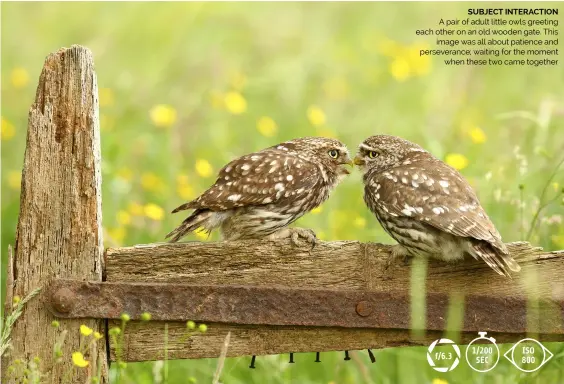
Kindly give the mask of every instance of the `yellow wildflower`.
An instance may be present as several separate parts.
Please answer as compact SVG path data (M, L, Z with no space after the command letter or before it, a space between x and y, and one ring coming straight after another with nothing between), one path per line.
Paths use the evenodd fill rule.
M98 332L94 332L94 337L96 340L100 340L103 336Z
M410 75L410 67L408 62L405 58L400 56L396 58L391 62L389 70L393 77L398 81L405 81Z
M310 122L313 126L319 126L324 125L326 121L326 117L324 112L320 107L313 105L308 108L307 112L307 116Z
M189 321L186 322L186 327L191 330L194 329L195 329L196 325L194 321L189 320Z
M132 203L129 203L128 208L129 211L132 215L139 216L143 215L143 206L138 203L134 202L130 202Z
M123 210L119 210L116 215L116 219L117 221L121 226L125 226L130 224L131 222L131 216L127 211Z
M85 360L85 359L82 353L77 351L72 353L72 360L74 365L81 368L87 367L89 365L89 361Z
M9 140L15 136L15 128L8 120L3 117L1 118L0 129L0 134L1 139L5 141Z
M425 50L429 49L428 44L424 43L417 43L407 48L407 58L410 64L410 68L415 74L420 76L428 74L430 70L431 62L430 56L420 56L420 50Z
M260 117L257 122L257 129L259 133L266 137L273 137L276 133L278 128L276 123L272 118L266 116Z
M123 180L130 181L133 177L133 172L128 168L120 168L117 172L117 176L123 179Z
M233 88L239 91L243 89L247 81L247 79L245 75L239 72L236 72L231 76L230 83Z
M99 91L99 103L101 107L103 107L113 105L114 101L114 95L112 89L108 88L100 88Z
M359 216L354 219L353 224L355 227L360 228L360 229L365 228L366 224L366 220L362 217Z
M8 186L13 189L15 190L19 190L21 188L21 184L22 176L21 172L15 171L10 171L8 174Z
M198 238L201 240L207 240L209 236L209 233L204 228L200 228L194 232L197 238Z
M80 327L80 333L85 336L90 336L93 332L93 330L87 326L83 324Z
M176 122L177 116L177 112L172 106L168 105L161 104L153 107L150 111L150 117L154 124L158 127L168 127L172 125Z
M203 333L205 333L207 330L207 325L205 324L200 324L198 328L199 331Z
M115 227L117 228L108 229L107 232L110 238L116 242L119 243L123 242L124 239L126 235L126 231L124 227Z
M196 171L200 176L205 178L210 177L213 173L213 168L212 166L207 160L203 159L198 159L196 162L195 167Z
M321 213L323 209L321 208L323 207L319 206L315 208L310 211L313 215L317 214Z
M164 210L160 207L157 205L153 203L148 203L150 204L145 205L144 210L145 215L151 219L159 221L163 219L164 217Z
M446 155L445 162L449 165L458 170L464 169L469 164L468 160L464 155L456 153L451 153Z
M158 191L163 189L164 188L164 184L162 180L155 174L151 172L145 172L141 177L141 184L144 189L150 191Z
M486 136L482 129L476 126L476 127L471 128L469 132L470 137L473 143L480 144L486 141Z
M185 200L192 200L195 196L194 190L192 186L188 184L179 184L177 187L177 193L179 197Z
M234 91L230 91L225 95L224 99L224 103L228 111L236 115L241 114L245 112L247 108L247 103L244 97L238 92Z
M13 297L12 302L13 306L17 306L20 302L21 301L21 297L17 295Z
M16 67L12 72L11 75L11 79L12 85L16 88L22 88L26 86L28 84L29 80L29 75L26 69L20 67Z
M401 49L400 45L396 42L390 39L386 38L381 38L378 45L378 51L382 54L389 57L395 57L399 55L401 51Z

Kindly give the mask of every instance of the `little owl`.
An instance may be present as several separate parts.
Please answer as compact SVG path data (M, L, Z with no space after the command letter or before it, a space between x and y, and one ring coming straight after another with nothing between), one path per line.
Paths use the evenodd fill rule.
M220 228L224 240L254 239L259 238L276 239L290 237L295 245L300 236L313 244L316 239L314 232L309 229L287 227L293 222L328 199L330 193L349 172L347 168L353 165L346 146L338 140L318 137L305 137L288 141L235 159L220 170L217 180L210 188L197 198L176 208L172 213L193 208L192 214L182 222L180 226L167 235L172 243L200 227L209 232L216 228Z
M399 243L392 248L392 256L416 256L431 257L447 261L461 260L467 253L476 259L481 259L500 275L509 276L509 271L519 272L521 266L511 257L498 232L482 207L475 193L465 179L454 169L429 153L418 145L397 137L385 135L376 135L367 139L359 145L359 150L354 162L359 165L363 173L365 203L374 214L387 233Z

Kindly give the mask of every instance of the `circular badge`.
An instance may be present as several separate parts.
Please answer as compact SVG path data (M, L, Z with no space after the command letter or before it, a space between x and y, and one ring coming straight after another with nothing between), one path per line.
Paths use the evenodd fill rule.
M493 337L486 337L487 332L477 332L480 336L470 342L466 349L466 360L471 369L478 372L487 372L493 369L498 364L500 357L500 351Z
M439 372L446 372L454 370L458 365L460 361L460 349L452 340L444 338L435 340L429 347L427 354L427 359L430 366L435 370ZM446 348L437 348L442 346Z

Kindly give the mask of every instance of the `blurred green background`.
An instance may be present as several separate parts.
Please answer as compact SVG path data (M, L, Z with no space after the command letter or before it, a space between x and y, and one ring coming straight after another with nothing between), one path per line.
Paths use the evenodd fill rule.
M106 247L158 242L184 218L169 211L202 192L213 182L216 172L232 158L299 136L315 135L339 137L354 152L358 144L369 135L380 133L394 134L415 141L460 170L469 179L506 242L525 238L537 208L552 200L543 210L537 227L532 234L532 242L549 250L564 249L563 202L564 172L558 172L552 182L546 183L564 152L564 67L446 67L441 58L419 57L419 49L433 47L435 38L416 36L414 30L437 26L439 18L465 18L468 7L476 7L476 3L96 3L1 3L1 26L2 268L4 273L8 243L13 245L19 206L19 193L28 114L44 58L61 47L79 43L93 50L98 78L101 118L104 234ZM376 351L377 364L370 364L365 352L359 352L352 361L344 362L342 353L324 353L321 364L313 364L314 354L296 355L297 364L287 364L288 356L258 357L256 370L248 370L249 358L228 359L222 377L222 383L463 383L564 382L563 345L551 344L549 348L558 356L534 374L521 373L503 359L489 374L472 372L464 362L449 374L434 372L426 362L426 348L405 348ZM337 189L327 203L296 223L314 229L322 240L351 239L392 243L363 204L360 175L357 171ZM169 383L210 383L217 360L173 361L169 368ZM159 383L161 363L128 364L125 383ZM194 235L185 240L217 241L217 233L210 237ZM560 3L536 3L534 7L564 8ZM531 8L532 5L504 3L503 7Z

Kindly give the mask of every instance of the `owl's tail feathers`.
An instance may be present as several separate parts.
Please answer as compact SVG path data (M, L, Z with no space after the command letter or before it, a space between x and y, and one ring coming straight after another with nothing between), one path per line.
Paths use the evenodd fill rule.
M484 242L480 241L469 244L468 251L474 258L481 259L500 275L506 276L511 278L510 271L519 272L521 268L517 262L507 253L505 253Z
M181 205L173 210L171 213L175 213L184 210L192 209L196 208L193 205L194 201L191 201Z
M168 241L172 243L176 242L189 233L201 227L208 228L207 224L208 220L212 217L213 213L211 210L197 209L188 217L175 229L165 236L165 238L172 238ZM179 211L182 206L176 209L173 212Z

